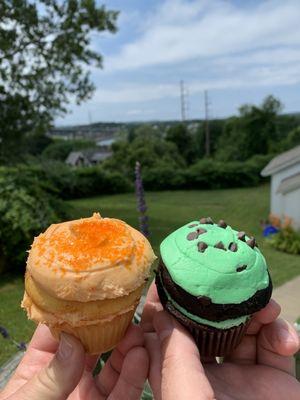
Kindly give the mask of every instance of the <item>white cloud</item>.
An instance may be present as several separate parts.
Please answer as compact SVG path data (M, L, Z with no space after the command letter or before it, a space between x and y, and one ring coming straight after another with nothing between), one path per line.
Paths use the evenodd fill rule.
M281 69L281 66L256 66L243 70L233 70L229 77L220 76L219 78L187 81L190 95L198 94L206 90L221 90L246 87L293 85L300 83L300 70L297 63ZM179 84L138 84L129 82L125 85L118 85L113 88L106 89L102 88L97 90L93 98L93 102L101 104L137 103L153 101L165 98L172 98L179 97Z
M256 7L239 8L224 0L195 0L191 1L183 0L166 0L150 15L144 21L144 29L139 38L124 45L119 53L107 59L106 63L107 71L132 69L158 65L178 63L199 58L216 57L251 50L259 50L272 46L300 45L300 13L299 0L273 0L261 2Z

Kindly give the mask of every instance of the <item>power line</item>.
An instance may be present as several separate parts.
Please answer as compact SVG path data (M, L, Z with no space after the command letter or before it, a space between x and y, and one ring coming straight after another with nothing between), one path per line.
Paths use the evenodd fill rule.
M210 155L210 137L209 118L209 104L208 93L206 89L204 92L204 96L205 114L205 153L208 158Z
M186 94L184 85L184 81L182 79L180 82L180 97L181 115L181 120L184 121L186 120Z

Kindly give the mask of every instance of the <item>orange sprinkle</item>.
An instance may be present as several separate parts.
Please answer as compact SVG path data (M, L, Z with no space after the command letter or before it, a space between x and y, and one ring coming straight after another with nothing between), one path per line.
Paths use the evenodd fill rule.
M68 268L77 271L83 271L98 263L107 263L107 266L112 266L122 262L125 266L130 264L131 259L135 256L138 263L142 258L144 250L144 245L143 241L134 242L129 229L126 224L121 221L110 219L87 218L69 223L67 227L62 225L56 229L47 237L47 233L39 236L35 241L33 246L37 251L39 257L43 257L42 264L54 269L63 264L65 267L60 266L60 271L64 274Z

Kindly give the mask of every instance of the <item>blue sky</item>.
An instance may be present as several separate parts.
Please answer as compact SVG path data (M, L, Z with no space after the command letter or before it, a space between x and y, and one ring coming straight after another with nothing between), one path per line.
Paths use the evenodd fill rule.
M284 112L300 111L300 0L294 0L159 0L107 0L102 2L109 8L120 11L117 34L92 34L92 46L104 55L104 69L90 68L92 79L96 86L96 90L92 99L80 106L70 105L70 113L55 122L59 125L76 124L103 121L134 121L180 119L179 84L180 80L184 80L188 96L188 118L204 118L203 91L208 90L210 103L210 117L215 118L236 114L239 106L245 103L260 103L266 95L273 94L281 99L285 106Z

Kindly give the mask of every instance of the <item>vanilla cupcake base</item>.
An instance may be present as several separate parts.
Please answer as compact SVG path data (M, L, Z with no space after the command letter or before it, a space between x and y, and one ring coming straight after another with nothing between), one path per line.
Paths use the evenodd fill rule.
M62 315L59 316L48 311L43 310L33 302L30 296L25 292L21 306L26 310L29 318L37 323L42 323L48 326L53 336L58 340L61 332L66 332L78 338L82 344L87 353L92 354L98 354L106 352L112 349L118 344L125 334L126 330L131 322L140 299L137 299L131 306L124 309L115 314L101 318L90 320L84 320L78 319L76 322L76 313L73 318L74 324L70 324L68 321L64 320Z
M134 315L135 309L136 307L133 309L115 317L112 320L100 322L96 324L77 327L73 327L66 323L63 323L58 326L48 326L53 336L58 340L62 331L70 334L78 338L83 345L87 353L92 354L100 354L108 351L114 348L124 336L127 329Z

